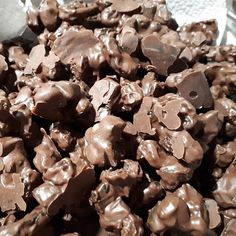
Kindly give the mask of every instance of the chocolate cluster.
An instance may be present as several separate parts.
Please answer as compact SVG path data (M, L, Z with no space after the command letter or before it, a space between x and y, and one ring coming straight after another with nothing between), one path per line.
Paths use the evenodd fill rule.
M179 27L169 11L164 0L97 0L91 3L75 0L63 5L54 0L42 0L38 7L31 6L27 12L27 21L30 28L39 37L36 44L28 45L23 42L3 42L0 46L0 235L21 236L53 235L96 236L177 236L187 235L200 236L207 235L236 236L236 230L236 46L215 46L218 30L215 20L202 21Z

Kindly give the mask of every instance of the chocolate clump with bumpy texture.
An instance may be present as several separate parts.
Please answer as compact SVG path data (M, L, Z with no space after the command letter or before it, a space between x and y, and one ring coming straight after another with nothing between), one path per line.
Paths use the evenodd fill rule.
M215 19L178 26L167 7L165 0L96 0L90 3L79 0L66 1L42 0L38 5L30 6L26 13L26 19L29 27L36 34L38 41L30 45L23 41L4 42L0 45L0 235L35 236L39 235L96 236L148 236L209 235L234 236L236 224L236 180L235 176L236 160L236 47L232 45L214 45L218 32Z

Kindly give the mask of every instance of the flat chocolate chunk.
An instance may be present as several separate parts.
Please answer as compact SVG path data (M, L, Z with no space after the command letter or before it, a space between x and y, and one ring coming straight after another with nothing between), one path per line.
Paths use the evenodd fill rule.
M156 69L159 75L168 75L167 71L170 66L175 62L180 52L178 48L168 44L164 43L160 42L162 41L154 34L152 34L147 36L142 39L142 51L145 56L150 60L152 64Z
M112 9L119 12L125 13L132 12L140 8L140 3L138 1L132 0L111 0L112 4Z
M193 69L189 69L184 71L179 74L174 74L168 77L166 81L166 82L169 87L174 87L176 86L180 95L190 102L197 108L209 108L213 105L213 101L209 86L206 77L202 71L194 70Z
M140 108L138 112L135 115L134 113L134 118L133 123L136 128L138 132L146 134L153 135L156 133L156 129L152 126L153 114L153 104L158 101L157 100L156 98L148 97L144 97Z
M35 73L41 64L49 69L53 69L55 66L58 61L59 63L59 58L51 51L50 50L49 55L46 56L46 52L45 47L43 44L39 44L32 49L29 56L29 60L24 70L24 73L27 74L32 74L34 71Z
M130 54L130 55L135 52L138 46L139 42L139 38L138 34L134 28L127 26L125 26L122 30L120 35L119 36L119 45L122 49L124 51Z
M77 31L71 30L67 30L62 36L58 37L55 41L52 49L56 55L60 58L61 62L67 65L73 63L80 64L78 63L82 58L84 56L88 57L89 63L90 66L95 69L98 69L105 61L103 50L104 50L102 43L95 37L92 31L88 30L83 30Z
M169 129L170 130L180 130L185 129L187 130L193 128L196 123L197 120L196 111L192 104L186 100L182 97L172 93L168 93L163 96L159 97L153 107L153 111L155 115L158 119L159 123L163 125Z
M181 126L181 120L179 116L178 115L180 111L181 106L180 101L176 100L173 100L173 101L166 102L168 103L161 109L155 109L159 122L162 122L168 129L172 130L176 130L180 128Z
M26 209L26 204L22 197L23 197L24 193L24 189L25 187L21 180L20 174L1 174L0 177L1 181L0 182L0 207L2 212L5 212L11 210L15 210L17 206L21 211L25 211Z
M209 216L209 227L210 229L214 229L218 227L221 223L221 219L219 211L219 206L218 206L216 201L212 199L205 199L205 203Z

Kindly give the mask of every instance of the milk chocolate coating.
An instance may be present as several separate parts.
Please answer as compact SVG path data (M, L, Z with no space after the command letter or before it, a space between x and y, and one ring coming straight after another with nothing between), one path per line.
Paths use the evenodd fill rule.
M178 75L169 76L166 81L168 86L171 87L176 87L178 90L179 94L191 103L197 108L203 108L201 107L207 108L211 107L213 102L212 100L212 96L210 92L209 86L207 82L207 80L204 74L200 71L195 71L191 69L184 71Z
M73 150L74 146L75 147L77 139L77 133L75 132L69 127L65 125L58 123L52 123L52 124L50 127L50 136L51 138L58 146L60 148L64 151L68 151Z
M53 46L53 50L56 55L60 58L61 62L65 64L76 63L76 65L80 64L80 60L84 57L88 57L89 64L92 68L97 69L105 62L105 56L103 51L105 46L100 42L98 38L95 37L92 31L88 30L83 30L79 31L69 30L56 39ZM66 51L62 48L67 47Z
M17 234L21 236L26 235L35 235L37 231L38 231L42 230L45 226L50 220L50 219L46 214L45 209L39 206L29 213L24 217L20 220L18 221L3 227L0 230L0 235L15 235Z
M219 208L216 201L212 199L205 199L205 204L208 212L209 218L209 228L212 229L217 228L221 223L221 217L219 212Z
M163 148L159 146L157 142L152 140L146 140L141 142L138 148L137 154L137 158L141 159L145 158L150 165L157 169L157 174L160 175L161 179L160 184L161 182L162 187L166 189L173 189L177 187L181 182L186 182L191 178L193 171L192 167L189 166L179 161L178 160L178 159L164 151L164 149Z
M40 173L44 173L48 168L53 166L55 163L61 159L61 156L52 140L50 138L47 134L45 130L41 129L41 131L43 134L43 138L41 144L34 148L34 150L36 153L36 155L33 160L35 166Z
M59 8L59 16L63 21L67 21L71 23L74 23L82 21L87 17L94 15L97 13L98 13L98 8L97 4L93 3L84 3L78 0L74 0L65 5L60 5Z
M236 207L235 203L236 111L236 47L232 45L214 46L218 32L215 20L196 22L178 27L167 7L165 0L98 0L88 3L78 0L69 1L43 0L36 6L30 6L26 13L26 22L37 37L33 45L21 40L0 43L0 235L33 235L127 236L208 235L235 235Z
M96 112L96 120L100 120L106 116L111 114L111 109L112 111L113 106L119 98L120 96L120 86L116 81L111 78L108 77L101 80L95 82L95 84L90 88L89 93L92 97L91 103L93 106Z
M224 229L221 235L221 236L225 236L227 235L231 236L235 235L236 232L235 231L236 220L234 219L230 221L229 221L225 228Z
M226 169L226 171L221 178L217 181L217 185L216 188L213 193L215 198L215 199L222 208L235 207L234 192L235 194L235 177L234 173L235 169L235 162L232 162L230 166Z
M150 60L152 64L156 69L159 75L167 75L168 68L174 63L178 56L180 52L178 48L172 46L165 43L162 43L160 39L154 34L147 36L142 39L142 51L145 56Z
M124 111L130 111L135 107L141 103L143 96L143 92L141 88L138 83L139 82L131 82L127 80L123 80L122 78L121 83L121 92L120 90L121 96L121 101L122 107L120 108Z
M210 20L206 21L202 21L193 23L186 25L185 25L179 29L180 35L181 40L187 44L193 46L199 46L203 44L207 44L211 45L216 39L218 31L216 21L214 20Z
M95 180L95 174L93 168L88 165L85 161L82 161L76 165L71 162L69 158L64 158L55 164L44 173L43 177L45 181L42 185L34 189L33 194L35 198L43 207L47 207L47 214L52 215L58 214L59 210L63 209L68 212L76 212L81 200L87 191L89 191L91 187ZM78 183L80 187L78 189Z
M55 30L57 26L59 20L58 17L59 12L58 7L57 1L55 0L44 0L40 3L39 10L39 17L41 21L45 27L46 28L51 31Z
M96 124L92 127L87 130L85 136L85 155L88 160L91 164L97 165L101 167L109 165L112 166L116 166L121 159L122 155L121 151L114 151L119 148L119 144L118 144L121 139L122 132L125 126L125 122L121 119L117 117L113 116L107 116L101 120L101 122Z
M131 213L131 212L128 206L124 203L120 197L119 197L113 201L105 207L104 212L103 214L100 214L100 221L101 227L102 227L108 231L114 232L123 236L133 235L137 235L139 236L143 235L143 229L141 225L142 220L136 215Z
M163 200L157 203L155 207L150 210L147 222L148 226L152 232L158 234L169 230L170 229L176 229L183 233L186 232L195 235L203 235L207 232L208 220L206 209L203 204L203 200L201 195L192 187L187 184L176 190L176 192L168 194Z

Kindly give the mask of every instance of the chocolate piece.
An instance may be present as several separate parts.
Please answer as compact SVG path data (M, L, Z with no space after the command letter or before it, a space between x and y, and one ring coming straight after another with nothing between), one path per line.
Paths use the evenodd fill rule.
M209 108L211 107L213 102L208 83L206 78L203 72L199 71L196 71L192 69L188 69L176 75L175 74L168 77L166 81L167 85L172 88L175 87L177 88L180 95L190 102L197 108Z
M33 160L35 166L40 173L44 173L58 161L61 159L61 156L52 140L51 139L47 134L46 131L41 128L41 132L43 133L43 138L41 144L34 148L34 150L36 153L36 155Z
M50 220L50 219L47 215L45 209L39 206L38 206L20 220L18 221L3 227L1 227L0 231L0 235L14 235L18 234L20 236L26 235L26 234L30 236L35 235L36 232L40 233L39 231L45 227Z
M95 180L95 173L92 167L85 162L86 161L82 161L77 165L73 164L68 158L65 158L56 163L45 172L44 177L45 182L38 187L34 189L33 194L35 198L42 206L47 207L47 213L50 215L55 215L62 209L69 213L72 212L76 212L78 207L80 204L82 199L86 192L90 190Z
M216 202L212 199L205 199L205 204L208 212L209 218L209 227L210 229L214 229L218 227L221 223L221 218L219 212L219 208Z
M28 55L25 53L23 48L19 46L13 46L8 49L9 55L8 57L9 61L15 63L19 69L24 69L27 63Z
M114 10L112 10L114 9L110 6L102 10L101 14L100 18L101 16L101 21L102 25L104 25L106 27L111 27L116 26L118 25L121 18L121 13L118 12Z
M121 83L121 91L120 89L121 96L122 110L126 111L130 111L134 107L141 103L143 97L143 93L141 88L138 84L137 82L131 82L127 80L123 80L122 78Z
M17 125L15 119L11 113L10 110L10 102L6 95L6 93L2 90L0 90L0 114L1 112L0 121L0 137L2 137L8 135L8 134L13 132L17 127Z
M214 46L210 48L208 53L206 55L208 61L212 61L221 62L226 61L231 62L235 62L236 58L236 49L235 45L222 45L218 46Z
M87 57L89 62L90 67L97 69L105 62L104 51L103 53L104 48L103 44L95 37L92 31L88 30L84 30L76 31L72 30L68 30L55 40L54 44L52 49L56 55L60 58L61 62L65 64L70 64L74 63L77 65L81 65L80 61L81 61L83 57ZM66 51L64 50L65 46L67 49Z
M33 108L31 109L32 113L43 118L55 121L68 120L73 119L67 114L71 111L73 117L73 111L76 116L76 106L80 100L83 94L80 87L77 83L66 81L59 81L57 82L49 82L42 84L37 88L35 90L34 100L35 104Z
M196 136L203 142L207 144L208 144L217 136L220 131L222 127L223 123L222 119L217 111L212 111L214 110L207 112L198 116L198 120L196 125L194 128L195 131L196 129L196 134L193 134Z
M217 185L215 190L213 192L215 199L219 205L223 208L235 207L236 206L235 197L235 191L236 187L235 182L235 162L232 162L231 164L226 170L222 177L217 181Z
M180 230L184 231L190 219L188 208L187 204L181 199L177 197L173 196L169 196L167 195L165 199L160 202L153 208L149 211L149 216L147 222L148 228L154 233L159 234L159 233L167 231L167 230L175 227L179 229Z
M160 39L154 34L150 34L152 35L147 36L142 39L142 51L145 56L150 60L152 64L160 75L167 75L168 68L175 62L180 52L181 51L177 48L171 45L164 43L162 43Z
M42 0L39 7L39 16L41 21L46 28L51 31L55 30L57 26L58 22L58 14L59 14L57 1L55 0Z
M236 233L236 219L231 219L233 220L230 220L224 229L221 235L222 236L234 236Z
M174 195L178 196L180 198L185 201L188 206L190 213L190 223L191 221L190 227L192 232L196 231L202 234L207 231L208 223L208 217L206 208L204 204L204 201L200 193L197 192L192 186L188 184L185 184L175 191Z
M148 204L152 203L157 199L161 199L159 198L163 197L164 192L160 183L156 181L150 181L147 186L143 189L143 193L142 203L144 204ZM139 205L139 202L138 203Z
M184 128L189 129L193 127L196 122L196 112L193 106L187 101L181 97L177 95L171 94L166 94L166 95L157 99L157 98L148 97L144 97L140 108L138 112L134 116L134 124L139 132L145 133L150 135L154 135L158 129L160 124L164 124L168 129L172 130L176 130Z
M118 99L120 95L120 86L116 81L111 78L108 77L98 81L93 85L89 91L89 93L92 97L92 101L91 102L96 112L96 120L100 120L111 113L112 108Z
M140 5L138 1L132 0L111 0L112 4L112 9L117 11L120 12L125 13L132 12L140 8Z
M34 7L35 6L31 6L29 7L28 8L26 13L26 17L27 23L30 28L33 32L39 32L42 28L42 24L39 17L39 13L38 8Z
M188 132L184 130L182 131L170 131L162 127L158 130L159 136L159 142L161 146L163 146L166 151L173 153L174 156L178 159L180 159L187 163L197 167L199 166L203 157L203 150L200 144L195 140L194 140Z
M48 70L52 70L56 67L56 63L59 62L59 58L51 51L50 51L48 56L46 56L46 53L45 46L41 44L34 47L31 51L29 57L29 62L28 62L24 71L25 74L31 74L34 72L38 73L37 72L37 71L41 65L42 66L47 67Z
M37 123L32 120L32 114L30 110L30 109L33 105L33 101L32 92L30 88L26 86L20 90L20 91L14 101L10 109L10 110L13 115L15 119L15 122L17 122L17 126L20 137L24 140L25 144L24 142L26 148L34 148L40 142L41 136L40 129Z
M124 160L124 164L123 168L114 171L108 170L106 170L101 173L100 180L103 182L107 182L112 185L118 196L124 196L128 197L129 195L130 189L136 185L136 184L142 180L143 174L142 170L139 164L138 163L131 160Z
M215 108L219 113L220 114L224 117L226 121L232 124L234 124L235 120L235 112L234 112L236 108L236 103L233 101L227 98L223 98L221 99L217 99L215 102Z
M140 236L143 235L142 221L137 215L131 214L131 212L128 206L122 201L120 197L117 198L117 199L106 206L103 214L100 215L100 223L102 227L108 231L111 231L116 232L123 236L134 235Z
M231 219L235 219L236 217L236 210L233 208L228 208L230 209L222 210L222 213L224 218L224 222L226 225L228 221L229 222Z
M74 146L75 148L76 142L76 135L74 131L68 127L67 126L60 123L52 123L52 125L50 127L50 136L51 138L58 146L60 148L64 151L68 151L73 149Z
M1 149L0 155L4 165L4 169L2 169L4 173L21 173L24 169L26 167L30 167L29 163L26 157L26 152L23 145L23 140L19 138L15 137L2 137L4 138L0 138L0 145Z
M180 183L188 181L191 177L193 173L193 167L187 165L179 161L178 159L164 151L164 150L158 143L158 142L151 140L146 140L141 142L138 148L137 153L137 158L140 159L145 158L150 165L157 169L156 171L157 173L161 178L161 185L166 189L175 189L179 184Z
M234 142L229 142L223 145L217 144L214 151L216 160L216 165L218 165L220 167L225 167L229 166L229 165L234 159L236 155L236 141L232 141Z
M199 46L205 43L205 44L209 44L209 45L215 42L217 35L218 31L217 26L217 24L215 20L209 20L207 21L202 21L182 26L179 30L179 34L183 42L189 45L195 46Z
M135 114L134 115L133 119L133 123L136 128L138 132L147 134L152 135L154 135L156 132L156 128L152 126L156 125L155 124L155 120L157 122L157 118L155 119L155 117L153 115L153 104L157 103L157 99L156 98L148 97L144 97L141 105L139 111Z
M156 77L155 73L153 72L148 72L146 76L142 79L142 84L143 96L152 96L157 97L161 94L163 93L164 85L164 83L159 81Z
M187 184L185 184L174 192L167 195L164 200L157 203L156 206L149 211L149 216L147 222L148 227L152 232L157 233L168 232L169 229L174 229L178 230L183 234L184 232L199 235L204 235L207 231L207 224L208 219L207 218L206 209L203 204L203 200L201 195L197 193L197 192L194 188Z
M84 153L85 151L85 156L91 164L97 165L101 167L108 166L106 165L116 166L122 157L121 153L115 151L118 147L118 142L120 141L123 129L125 128L125 122L119 118L114 116L107 116L102 119L100 123L96 124L91 128L88 129L85 134L85 146Z
M108 34L104 35L99 36L105 45L107 50L106 57L107 61L112 68L119 74L124 77L133 77L136 73L139 67L139 66L129 54L125 52L122 52L118 46L118 43L112 35L106 35Z
M0 186L0 204L1 212L5 212L11 210L15 210L17 206L21 211L25 211L26 209L26 204L22 197L24 194L24 185L21 181L21 179L20 174L16 174L12 173L14 174L2 174L0 177L1 181Z
M75 23L81 21L82 21L87 17L94 15L97 13L98 13L98 8L97 4L93 3L84 3L78 0L72 0L74 1L69 1L69 3L62 5L59 6L59 16L63 21L67 21L71 23Z
M121 32L118 39L119 45L122 49L124 51L131 55L132 53L136 52L136 50L138 46L139 42L139 38L137 33L135 29L131 27L125 25Z
M177 130L182 128L186 129L190 129L195 125L196 121L196 112L194 107L186 100L179 96L170 93L158 98L158 102L155 103L154 108L154 113L158 119L158 121L164 125L170 130Z
M126 125L123 131L124 133L130 135L134 136L137 135L137 131L134 125L130 122L126 122Z

